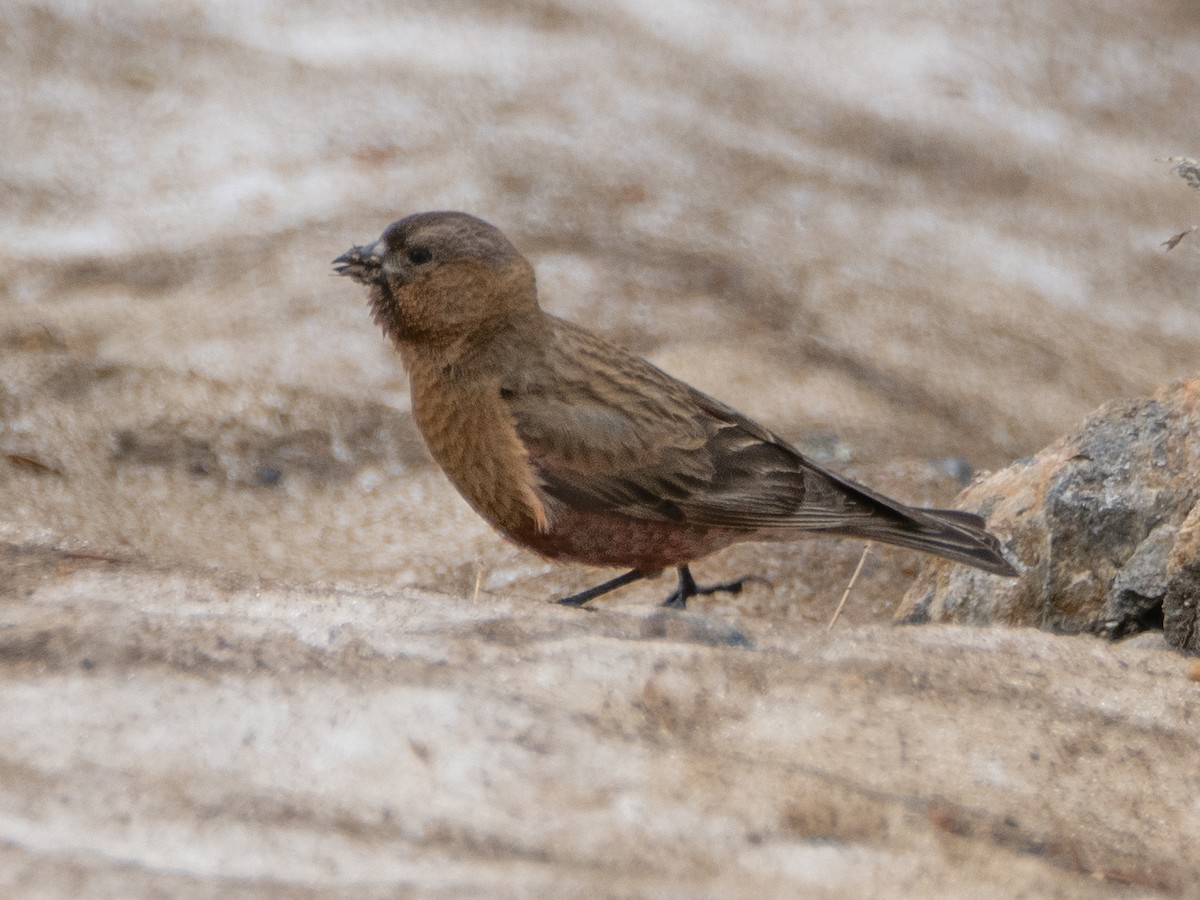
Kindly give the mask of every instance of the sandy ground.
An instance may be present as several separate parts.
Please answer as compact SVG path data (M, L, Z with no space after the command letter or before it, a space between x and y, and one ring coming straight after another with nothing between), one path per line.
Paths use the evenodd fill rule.
M499 224L536 264L545 307L603 332L788 436L819 459L913 503L947 504L971 474L1037 451L1109 397L1146 394L1200 366L1200 243L1160 244L1199 218L1197 198L1160 159L1195 152L1200 11L1194 3L669 3L180 3L6 3L0 18L0 622L0 887L10 896L695 895L1186 896L1197 882L1196 725L1200 691L1184 660L1143 639L1136 648L1028 632L884 626L923 560L902 551L873 551L838 629L822 630L861 552L854 543L734 548L696 567L702 580L759 572L772 583L674 617L654 611L666 580L615 593L594 616L545 604L608 573L548 565L492 536L432 469L409 419L404 372L369 320L360 288L330 275L329 260L409 211L462 208Z

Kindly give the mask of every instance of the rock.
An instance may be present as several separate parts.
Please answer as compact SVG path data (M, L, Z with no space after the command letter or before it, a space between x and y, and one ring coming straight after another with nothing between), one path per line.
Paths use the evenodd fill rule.
M0 531L0 762L0 897L243 898L262 900L407 897L1051 897L1073 900L1187 895L1200 880L1196 701L1200 674L1161 648L1101 644L1085 638L1006 629L840 626L829 633L800 619L709 621L689 610L583 612L504 595L340 589L105 558L46 545L8 543Z
M1196 502L1180 528L1168 559L1165 573L1166 587L1163 602L1163 625L1168 644L1193 654L1200 655L1200 636L1197 632L1197 610L1200 605L1200 502Z
M1077 430L1030 459L1023 460L969 488L960 499L967 508L981 509L1023 575L1010 581L939 560L932 561L909 590L896 615L901 621L1028 625L1061 632L1089 632L1116 638L1164 627L1169 645L1200 654L1200 635L1196 631L1200 575L1200 378L1191 378L1158 392L1153 398L1109 402Z

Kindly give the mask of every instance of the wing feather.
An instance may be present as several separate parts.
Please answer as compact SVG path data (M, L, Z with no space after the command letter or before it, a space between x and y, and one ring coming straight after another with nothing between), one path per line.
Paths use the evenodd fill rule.
M997 573L1014 574L980 517L968 512L913 509L809 461L785 440L716 400L675 379L645 361L563 321L553 319L556 340L547 343L547 360L507 377L500 388L552 516L555 502L580 510L644 521L659 521L743 531L750 534L808 531L878 540L931 552Z
M830 530L874 517L911 521L908 509L819 467L781 438L723 404L677 380L643 360L559 320L557 340L549 345L561 355L549 361L546 378L539 369L517 374L501 388L542 489L554 499L580 509L643 519L752 530L772 529Z

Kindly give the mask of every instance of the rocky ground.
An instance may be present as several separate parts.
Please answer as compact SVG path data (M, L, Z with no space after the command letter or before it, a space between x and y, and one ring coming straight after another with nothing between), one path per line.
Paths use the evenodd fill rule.
M1192 152L1200 16L1193 2L768 4L388 3L179 3L9 2L0 13L0 188L0 893L40 896L1187 896L1196 882L1199 671L1152 630L1123 643L1014 626L1063 622L1016 613L1007 627L891 626L897 608L911 621L970 621L943 574L909 552L873 549L836 628L824 630L862 551L853 542L737 547L696 566L702 580L758 572L772 583L670 614L656 610L666 580L629 587L584 614L545 603L609 574L547 564L492 536L431 467L408 417L405 375L369 319L360 288L330 276L329 260L409 211L464 208L501 226L536 265L545 307L601 331L769 425L819 459L911 503L948 504L978 471L1025 460L1001 479L1039 470L1097 407L1130 411L1200 366L1200 241L1161 244L1200 218L1199 199L1162 158ZM1185 609L1195 524L1174 507L1141 557L1175 565L1177 609ZM1111 559L1087 571L1112 581L1121 567ZM1028 567L1021 533L1003 532Z

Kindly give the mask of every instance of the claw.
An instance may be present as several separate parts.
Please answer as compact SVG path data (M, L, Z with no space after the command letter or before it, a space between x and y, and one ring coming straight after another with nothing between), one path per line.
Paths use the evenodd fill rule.
M667 608L685 609L688 598L699 595L707 595L722 592L739 595L747 582L756 582L764 584L770 587L771 583L763 577L754 575L744 576L733 581L711 585L697 586L687 566L682 566L678 568L679 578L679 583L675 590L667 597L662 606Z

